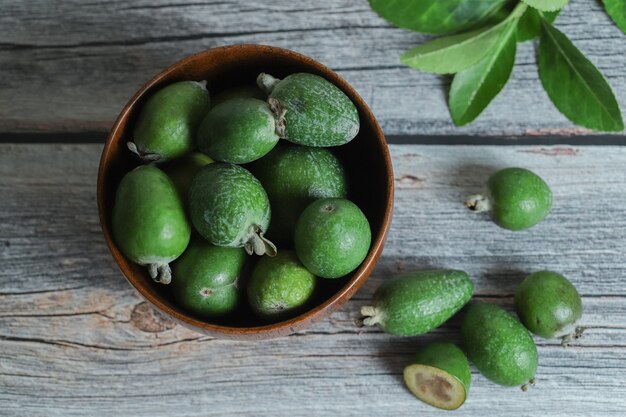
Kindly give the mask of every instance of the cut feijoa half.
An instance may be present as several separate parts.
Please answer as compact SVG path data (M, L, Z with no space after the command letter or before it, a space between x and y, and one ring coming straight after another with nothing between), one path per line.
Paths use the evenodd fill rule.
M419 399L430 405L441 409L452 410L459 408L465 401L469 391L471 376L469 363L464 353L455 344L444 342L434 342L420 349L416 354L413 363L404 368L404 378L407 388Z

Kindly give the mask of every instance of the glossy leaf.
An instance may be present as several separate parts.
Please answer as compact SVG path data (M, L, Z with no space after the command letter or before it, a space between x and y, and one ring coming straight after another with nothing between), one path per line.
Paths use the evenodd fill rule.
M626 33L626 0L603 0L607 14L610 16L622 32Z
M439 38L427 43L418 46L404 53L401 57L402 63L416 69L428 72L441 74L454 73L470 67L475 64L488 54L503 33L509 30L511 25L515 25L516 21L508 19L497 25L470 32Z
M522 42L534 39L540 34L541 28L541 13L533 8L528 8L519 21L517 31L517 36L518 42ZM551 12L544 12L543 17L550 23L554 22L561 10Z
M449 109L455 125L461 126L471 122L483 111L502 89L507 82L514 66L516 49L516 25L512 25L501 36L493 50L479 62L473 66L456 74L451 86L449 98Z
M571 42L565 35L546 21L542 19L542 26L539 50L539 73L543 86L551 100L558 110L574 123L587 128L604 131L620 131L624 129L624 125L620 109L610 86L598 70Z
M565 6L570 0L522 0L527 4L532 7L540 11L546 12L547 11L554 11L559 10Z
M419 32L435 34L446 34L472 28L488 19L490 15L496 12L508 0L368 0L371 6L380 16L396 26Z

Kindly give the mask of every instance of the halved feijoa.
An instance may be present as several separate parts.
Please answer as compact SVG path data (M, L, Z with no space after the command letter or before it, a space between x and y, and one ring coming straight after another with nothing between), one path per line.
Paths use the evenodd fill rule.
M455 344L443 342L434 342L420 349L416 354L413 363L404 368L404 379L408 389L418 398L428 404L441 409L452 410L459 408L465 401L469 391L471 376L469 363L464 353Z

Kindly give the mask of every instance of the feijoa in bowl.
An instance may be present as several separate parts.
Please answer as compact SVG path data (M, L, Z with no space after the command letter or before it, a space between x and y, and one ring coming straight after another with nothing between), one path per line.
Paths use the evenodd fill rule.
M185 326L210 335L222 338L255 340L283 336L299 331L329 315L347 301L367 279L381 254L390 224L393 199L393 172L387 144L378 123L366 103L350 85L329 68L306 56L284 49L260 45L235 45L206 50L182 59L158 74L137 91L120 113L111 130L102 153L98 174L97 193L100 222L107 245L125 277L141 296L163 313ZM344 166L349 184L348 198L360 208L367 218L371 228L372 243L365 259L358 268L340 279L319 279L312 299L298 315L281 321L269 322L260 318L244 303L232 314L220 319L201 319L179 306L174 299L168 286L155 283L150 277L146 268L136 264L125 257L113 238L112 215L117 187L125 174L141 164L140 160L127 149L127 142L132 141L133 130L142 107L151 95L165 86L182 80L205 81L212 98L234 88L253 84L259 73L268 73L280 78L296 73L312 73L325 78L345 93L356 106L360 120L360 129L357 137L345 145L331 149Z

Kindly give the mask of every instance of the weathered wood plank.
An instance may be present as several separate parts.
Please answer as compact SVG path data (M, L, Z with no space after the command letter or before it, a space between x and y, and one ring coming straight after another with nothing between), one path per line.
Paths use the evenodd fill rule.
M451 124L445 101L449 82L447 78L417 72L400 65L398 55L426 38L420 35L393 28L371 11L365 0L324 0L309 4L284 0L171 2L166 0L121 1L37 0L22 2L0 0L0 26L4 29L0 46L0 132L55 131L106 131L125 102L141 84L162 68L190 53L216 46L239 43L259 43L285 47L307 54L338 70L369 102L388 135L437 135L460 134L502 135L573 134L585 132L574 127L552 107L538 80L533 43L521 45L512 79L487 112L471 126L458 129ZM626 61L624 57L625 36L611 23L596 0L572 1L559 17L558 24L604 73L613 86L622 107L626 107Z
M540 355L539 384L528 393L497 387L475 373L470 398L462 410L469 415L521 415L622 416L626 401L626 286L623 281L626 228L622 196L626 182L626 149L617 147L553 148L527 147L391 146L397 189L392 230L383 256L371 279L343 309L305 331L290 337L254 343L224 341L197 334L165 319L138 298L117 269L101 238L95 205L95 178L101 145L0 145L0 400L0 415L14 416L143 415L193 416L216 415L300 416L347 415L439 415L413 399L401 384L401 371L418 344L431 340L458 340L458 323L456 319L423 338L395 338L371 328L359 329L355 324L358 312L385 277L407 269L444 266L466 269L475 281L477 297L511 307L514 288L527 272L545 268L561 271L571 278L584 296L586 335L567 350L554 342L537 339ZM553 214L538 227L522 233L509 233L496 228L489 221L465 211L460 202L465 194L479 189L490 170L507 165L522 165L537 171L551 184L556 199Z

